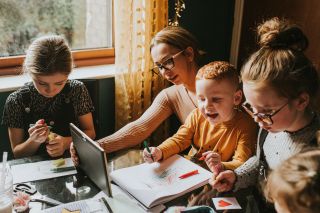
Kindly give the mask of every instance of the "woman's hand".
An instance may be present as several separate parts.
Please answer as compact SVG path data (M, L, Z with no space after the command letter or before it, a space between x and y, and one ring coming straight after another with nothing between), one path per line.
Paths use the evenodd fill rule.
M45 123L43 119L40 119L32 126L28 129L29 137L30 140L37 143L42 143L46 142L47 136L48 138L49 132L50 132L48 127Z
M231 191L235 183L236 179L236 175L233 171L229 170L228 170L221 172L218 176L214 176L209 180L209 184L215 189L220 192L222 192Z
M79 164L79 159L75 148L73 144L73 141L70 146L70 150L71 158L75 166L78 166Z
M48 154L52 157L57 157L63 155L64 151L70 147L65 148L67 143L68 145L67 138L64 137L59 135L55 134L55 137L47 143L46 147Z
M221 162L221 158L220 154L217 153L212 151L209 151L205 152L201 155L206 159L204 159L209 169L213 172L214 176L217 176L220 172L224 171L224 167L222 163Z
M159 148L155 147L151 147L149 148L150 150L150 154L146 148L143 151L143 157L145 162L150 163L157 162L161 160L162 158L162 152Z

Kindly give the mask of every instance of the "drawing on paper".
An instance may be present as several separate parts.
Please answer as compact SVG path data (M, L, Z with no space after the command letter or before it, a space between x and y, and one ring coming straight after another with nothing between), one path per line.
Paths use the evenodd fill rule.
M148 179L143 180L143 182L148 188L152 189L161 188L159 187L169 186L174 184L179 180L178 175L179 173L178 168L169 168L161 171L157 171L153 176Z

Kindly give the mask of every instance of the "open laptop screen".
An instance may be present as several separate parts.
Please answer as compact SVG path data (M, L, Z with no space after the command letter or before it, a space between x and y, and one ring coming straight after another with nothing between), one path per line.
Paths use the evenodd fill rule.
M73 124L70 123L71 134L74 146L76 148L79 159L79 168L104 192L105 192L107 196L112 197L112 195L110 183L110 179L108 174L107 165L107 161L106 154L103 149L90 138L83 132Z

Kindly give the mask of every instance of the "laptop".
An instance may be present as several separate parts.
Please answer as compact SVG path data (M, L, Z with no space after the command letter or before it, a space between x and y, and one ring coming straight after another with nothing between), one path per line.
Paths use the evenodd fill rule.
M70 123L70 129L73 142L75 148L76 148L79 160L78 168L79 168L90 178L92 182L104 192L107 196L112 197L111 187L110 180L107 168L107 159L106 154L102 148L98 145L90 138L83 132L72 123Z

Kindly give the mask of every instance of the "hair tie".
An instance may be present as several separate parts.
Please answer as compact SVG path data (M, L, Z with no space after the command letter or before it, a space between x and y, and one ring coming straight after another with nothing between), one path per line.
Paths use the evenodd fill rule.
M314 171L308 171L307 173L307 177L312 178L314 178L315 177L317 173Z

